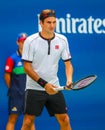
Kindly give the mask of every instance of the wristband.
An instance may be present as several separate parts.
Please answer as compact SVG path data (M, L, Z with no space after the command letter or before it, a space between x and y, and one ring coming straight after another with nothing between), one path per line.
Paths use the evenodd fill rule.
M37 81L38 84L44 88L45 86L48 82L42 79L42 78L38 78L40 79Z

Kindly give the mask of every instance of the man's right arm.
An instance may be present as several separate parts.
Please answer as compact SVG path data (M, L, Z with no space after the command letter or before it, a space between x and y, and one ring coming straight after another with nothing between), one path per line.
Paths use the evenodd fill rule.
M58 93L57 92L54 88L56 88L56 86L51 85L53 84L48 83L45 81L43 81L43 78L42 80L41 77L33 70L32 63L30 62L24 61L24 67L26 74L28 74L32 79L42 86L41 83L39 83L40 78L41 79L42 81L41 82L43 83L46 82L45 87L44 85L43 87L44 87L46 92L51 95L54 94Z
M8 88L10 88L11 78L11 74L14 64L14 62L12 58L10 57L8 57L6 61L5 69L4 78L6 84Z
M37 73L33 70L32 63L27 61L24 61L24 67L26 74L28 74L33 80L37 82L39 79L40 78Z
M10 87L11 75L10 73L5 73L4 75L4 79L6 84L9 89Z

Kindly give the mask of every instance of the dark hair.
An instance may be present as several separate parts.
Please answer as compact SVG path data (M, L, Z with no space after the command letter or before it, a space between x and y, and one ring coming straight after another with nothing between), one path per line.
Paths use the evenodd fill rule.
M45 18L50 17L56 17L55 11L54 10L46 9L47 10L43 10L40 15L39 19L42 21L44 21Z

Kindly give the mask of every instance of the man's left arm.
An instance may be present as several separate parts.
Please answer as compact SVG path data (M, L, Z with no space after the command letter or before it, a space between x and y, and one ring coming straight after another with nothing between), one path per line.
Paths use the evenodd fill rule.
M73 67L71 62L69 61L71 60L63 62L65 63L65 68L66 76L67 82L66 80L66 85L68 85L72 84L73 72Z

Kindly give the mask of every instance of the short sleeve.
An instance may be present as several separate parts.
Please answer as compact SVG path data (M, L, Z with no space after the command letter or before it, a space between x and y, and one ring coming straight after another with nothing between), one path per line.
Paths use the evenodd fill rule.
M32 62L33 58L33 47L30 40L27 38L24 43L22 55L22 59L28 61Z
M5 68L5 72L10 73L11 73L13 69L14 63L13 59L10 57L8 59L7 57Z
M62 54L62 58L64 61L67 60L71 59L71 55L68 42L67 39L68 38L65 38L64 43L64 48Z

